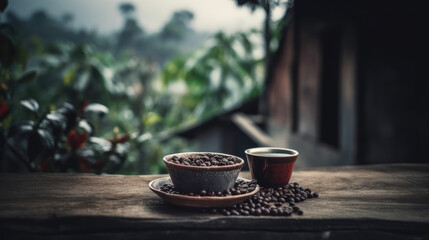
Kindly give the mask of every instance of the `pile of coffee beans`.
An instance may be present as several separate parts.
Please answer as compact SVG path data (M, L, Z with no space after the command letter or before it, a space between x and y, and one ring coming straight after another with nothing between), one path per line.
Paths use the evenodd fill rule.
M198 192L194 193L185 193L181 192L174 188L175 187L171 184L163 184L160 189L161 191L172 194L178 194L192 196L214 196L223 197L227 196L245 194L251 192L255 190L257 185L255 180L250 181L246 181L242 179L238 179L235 183L233 187L223 192L216 192L204 190L204 189Z
M186 157L172 156L170 159L166 160L174 163L189 166L219 166L232 165L240 163L240 159L236 158L237 157L219 155L210 153L205 153L207 154L201 154L194 156Z
M301 187L296 181L280 187L272 188L263 188L260 190L250 198L241 203L235 205L229 208L219 208L203 209L202 212L219 213L228 216L235 215L250 216L248 215L259 216L263 215L278 216L289 216L293 214L303 215L304 214L303 210L298 207L297 203L305 201L306 199L319 197L318 192L312 192L311 189ZM235 184L234 187L223 192L213 192L202 190L197 193L184 193L176 190L172 184L163 184L161 187L161 191L172 194L178 194L198 197L201 196L214 196L221 197L244 194L255 190L257 184L256 180L246 181L242 179L238 179Z
M264 188L250 198L243 202L235 205L231 208L209 209L203 209L203 212L218 213L228 216L233 215L241 215L246 216L251 215L258 216L262 215L281 216L289 216L293 214L301 215L305 213L296 204L310 198L316 198L320 195L316 192L313 192L309 189L305 189L295 182L282 187L272 188Z

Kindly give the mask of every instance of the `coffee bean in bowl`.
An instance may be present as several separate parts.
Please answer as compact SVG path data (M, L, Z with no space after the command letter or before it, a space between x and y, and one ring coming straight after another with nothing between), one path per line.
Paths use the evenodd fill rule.
M218 166L222 166L238 164L240 163L240 159L238 157L230 156L226 156L218 154L208 153L201 153L203 154L192 156L192 155L188 157L175 155L168 159L166 160L173 163L188 166L199 166L203 167Z
M238 177L240 171L244 164L244 160L238 157L231 155L219 153L205 152L190 152L186 153L181 153L171 154L164 157L163 160L168 170L174 186L178 191L186 193L196 193L202 190L209 192L223 192L233 187Z

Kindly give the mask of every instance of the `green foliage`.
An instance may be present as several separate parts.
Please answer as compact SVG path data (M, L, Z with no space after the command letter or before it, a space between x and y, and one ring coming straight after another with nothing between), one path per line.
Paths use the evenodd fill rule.
M254 56L254 45L249 38L252 33L237 33L229 35L219 31L206 46L197 51L192 55L186 58L177 58L167 63L162 74L162 80L164 85L168 86L182 81L186 86L187 91L179 100L180 104L189 110L196 116L196 120L201 120L209 117L216 113L233 106L257 94L261 84L259 75L261 71L259 62Z
M115 60L111 54L100 51L94 46L86 44L56 43L57 44L40 45L40 49L45 49L29 60L30 66L38 69L36 82L36 71L32 70L26 72L21 76L9 76L15 75L13 71L2 69L2 73L15 80L8 80L6 88L20 84L14 91L20 101L22 106L32 112L37 123L50 121L67 122L74 121L64 116L57 118L65 111L63 107L50 113L40 116L41 107L46 112L46 105L51 105L53 110L62 102L70 102L77 107L74 115L67 117L79 116L79 121L74 124L80 131L71 132L74 128L63 129L61 136L53 138L49 136L53 135L54 129L41 129L33 130L34 126L38 124L34 121L30 124L24 122L11 128L5 125L4 133L14 138L6 138L7 149L1 152L5 159L21 159L29 171L76 171L115 172L121 170L122 173L143 173L165 171L160 161L164 152L164 145L169 143L152 142L143 144L133 139L144 134L154 134L161 129L167 128L159 111L162 111L162 93L156 92L153 88L153 78L157 69L156 65L139 58L125 56ZM118 126L127 138L128 143L123 143L120 137L108 139L114 126ZM21 141L29 144L20 146L18 135L7 133L16 131L13 129L23 129L19 133L33 132ZM4 113L21 121L29 116L13 108L12 114ZM103 137L88 136L83 138L82 132L93 134L97 130ZM57 145L52 151L48 149L52 144L52 138ZM110 109L102 105L94 102L103 102L108 104ZM146 165L140 166L141 159L145 159ZM79 142L86 143L81 148ZM38 100L27 98L35 96ZM57 159L53 156L64 156ZM10 166L9 170L17 167ZM37 102L44 102L40 106ZM26 151L26 155L19 153ZM4 92L10 95L11 91ZM45 138L49 141L40 141ZM69 148L70 144L76 147ZM42 159L53 159L46 161ZM6 117L2 124L6 122ZM53 154L59 152L63 154ZM68 164L58 164L64 162Z
M246 6L250 8L253 12L256 8L260 7L266 9L264 8L269 8L277 6L280 4L280 0L236 0L237 5L242 6Z
M190 21L192 20L194 16L192 12L185 10L181 10L183 11L179 11L175 12L170 20L162 29L160 34L162 39L167 40L182 40L191 30L189 26Z
M15 47L15 43L11 37L11 32L10 27L6 24L1 24L0 27L0 66L5 67L10 67L13 63L15 60L17 56L17 50Z
M203 37L188 27L194 15L186 10L176 12L159 33L146 34L135 18L136 8L131 3L119 6L124 16L124 27L109 41L94 34L82 32L76 33L65 25L73 19L71 15L59 21L41 11L34 13L30 21L22 20L12 13L7 17L17 29L15 36L6 26L1 25L0 32L5 44L0 46L1 53L0 118L0 156L5 158L10 169L18 169L19 165L14 160L19 159L31 171L72 171L117 172L126 174L155 173L165 173L166 169L161 160L165 154L196 150L196 144L174 136L174 130L205 119L257 95L260 89L263 69L261 60L254 56L256 47L252 39L258 32L227 34L220 32L216 34L203 46L191 53L190 49L198 45ZM39 28L35 30L33 23L38 23Z
M8 0L0 0L0 12L3 12L6 8L8 5Z
M84 117L88 113L94 113L100 118L104 116L108 110L105 106L98 104L83 105L77 108L67 103L63 104L60 108L42 113L38 102L33 99L20 100L20 105L30 113L29 118L30 120L5 124L3 115L8 115L11 111L4 111L5 107L10 110L5 100L6 95L3 95L0 113L1 117L0 128L0 154L2 158L2 170L15 171L20 169L13 166L20 162L29 172L41 171L46 172L69 171L90 172L113 171L112 166L117 170L121 167L127 158L128 134L121 137L114 130L114 138L107 140L90 136L94 134L94 126ZM8 102L14 102L9 97Z
M119 6L119 8L122 14L127 16L135 11L135 6L133 4L129 3L121 3Z
M143 123L146 128L147 128L161 121L162 121L162 117L156 113L154 112L149 112L144 116L143 121Z

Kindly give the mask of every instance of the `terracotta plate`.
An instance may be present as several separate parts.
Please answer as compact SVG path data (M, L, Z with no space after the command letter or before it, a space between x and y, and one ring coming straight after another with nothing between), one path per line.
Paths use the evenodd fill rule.
M160 189L163 184L172 184L170 177L166 177L162 178L156 179L149 183L149 188L159 196L166 201L172 204L181 206L192 207L230 207L247 199L258 192L260 189L259 185L257 185L254 191L244 194L228 196L217 197L207 196L190 196L175 194L166 193L161 191ZM250 180L242 178L238 178L246 181L250 181Z

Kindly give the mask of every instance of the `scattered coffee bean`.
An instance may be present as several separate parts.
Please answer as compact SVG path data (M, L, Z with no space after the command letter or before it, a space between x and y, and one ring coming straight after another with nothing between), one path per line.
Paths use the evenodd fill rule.
M258 216L264 215L279 216L289 216L294 213L298 215L303 215L304 212L296 204L310 198L318 196L318 192L313 192L309 189L305 189L295 182L282 187L272 188L263 188L257 193L245 201L237 204L226 210L232 215L241 215L245 216L249 215ZM252 184L245 183L235 185L230 190L233 196L237 191L244 192L242 188L250 187ZM224 212L220 212L223 214L229 216ZM256 182L252 183L256 184Z
M222 214L226 216L236 216L240 215L245 216L251 215L256 216L266 215L279 216L289 216L294 213L298 215L303 215L304 212L296 204L310 198L316 198L320 195L316 192L312 192L309 188L305 189L295 182L282 187L272 188L263 188L250 198L229 208L211 209L204 209L203 212L216 213ZM182 193L175 190L172 184L163 184L160 189L164 192L172 194L180 194L197 197L202 196L206 196L221 197L242 194L250 191L250 189L256 187L256 180L246 181L239 179L232 188L223 192L209 192L205 190L202 190L198 193Z
M274 215L278 215L278 210L276 208L272 208L270 211L270 214L276 216Z
M234 210L232 210L231 213L233 215L240 215L238 211Z
M300 207L294 206L292 208L294 212L298 212L299 208Z
M270 210L269 210L265 208L262 210L262 214L265 215L269 215L270 214Z

